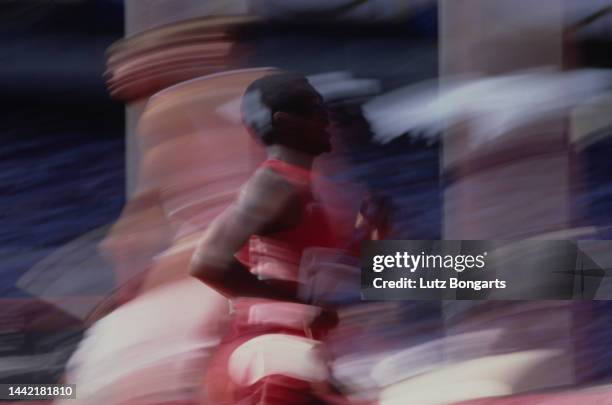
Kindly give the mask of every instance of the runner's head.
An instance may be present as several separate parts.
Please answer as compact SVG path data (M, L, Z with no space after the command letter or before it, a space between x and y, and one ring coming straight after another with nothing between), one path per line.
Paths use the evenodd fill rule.
M328 115L321 95L314 89L303 75L293 73L279 72L256 80L247 88L242 101L242 110L243 122L249 131L266 145L280 144L315 156L331 150L330 135L326 130L329 124Z

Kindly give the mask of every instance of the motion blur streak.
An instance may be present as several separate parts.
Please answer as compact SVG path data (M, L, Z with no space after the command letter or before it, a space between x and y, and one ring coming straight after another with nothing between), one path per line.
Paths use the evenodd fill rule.
M56 403L92 405L220 405L260 403L409 404L607 404L612 398L611 304L596 300L612 289L612 276L571 277L562 286L523 265L524 240L567 239L567 255L584 248L599 269L612 269L612 253L596 241L612 238L612 58L612 0L291 0L84 0L53 2L24 0L2 3L1 39L10 63L0 63L0 79L6 90L0 110L8 112L1 135L8 134L2 180L20 163L24 167L6 189L2 212L8 223L2 234L3 283L7 285L0 315L0 382L76 382L78 399ZM593 301L504 301L493 293L484 300L362 302L360 254L362 241L381 240L508 240L508 246L495 253L505 260L520 292L541 291L552 285L571 297L578 292ZM269 298L227 293L241 281L233 277L222 290L212 274L228 260L218 248L193 255L198 247L226 243L230 229L247 232L251 223L266 220L288 190L299 190L299 211L288 209L230 252L231 262L283 297ZM282 71L303 74L301 99L273 108L264 104L261 90L250 99L243 94L255 80ZM294 139L278 142L276 132L254 139L257 126L279 128L329 152L312 162ZM125 6L125 37L108 47L106 65L89 51L106 47L112 21L116 40L123 26L108 5ZM121 128L123 117L107 105L125 105L125 130L120 139L100 140L108 121ZM262 202L247 205L253 174L265 171ZM542 254L534 265L552 267L555 262L543 246L533 243ZM62 17L37 37L31 37L53 14ZM24 27L14 27L18 17L28 18ZM51 130L60 121L70 129Z
M408 132L414 132L415 136L432 137L439 136L442 131L467 122L473 137L469 139L477 146L516 129L541 120L564 116L569 109L604 96L612 84L612 70L582 70L561 72L543 68L538 71L521 72L493 77L465 79L446 76L440 87L437 83L419 84L377 97L364 104L364 113L371 125L377 141L386 143Z

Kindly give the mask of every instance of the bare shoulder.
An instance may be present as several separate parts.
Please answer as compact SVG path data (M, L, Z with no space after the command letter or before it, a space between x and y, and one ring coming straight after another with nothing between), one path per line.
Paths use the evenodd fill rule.
M264 190L278 189L280 192L293 193L297 193L295 186L291 183L282 175L273 169L266 167L262 167L257 170L249 181L247 187L251 187Z
M295 186L291 183L283 176L272 169L264 167L258 169L243 188L238 201L240 208L254 212L273 214L282 211L295 204L299 204L299 193Z

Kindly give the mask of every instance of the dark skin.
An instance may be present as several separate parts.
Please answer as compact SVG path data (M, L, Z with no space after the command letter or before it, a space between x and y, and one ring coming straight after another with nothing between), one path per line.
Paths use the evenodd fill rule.
M262 297L292 301L297 300L295 296L286 293L287 289L277 288L268 282L261 281L236 260L234 255L249 239L253 235L265 235L291 226L295 213L300 211L296 192L290 184L278 174L269 169L265 168L257 171L242 191L237 201L212 222L200 241L192 260L190 272L194 276L229 298L241 296Z
M298 190L281 175L269 168L260 168L245 186L236 201L225 211L213 221L202 237L191 262L190 273L228 298L239 297L258 297L290 301L298 301L295 292L297 286L278 281L261 281L233 257L254 234L263 236L294 227L300 220L301 206ZM311 167L313 159L318 155L330 150L329 135L326 130L329 123L321 96L306 82L302 89L304 93L304 110L299 112L285 111L277 111L273 113L273 126L285 141L267 148L268 156L307 168Z

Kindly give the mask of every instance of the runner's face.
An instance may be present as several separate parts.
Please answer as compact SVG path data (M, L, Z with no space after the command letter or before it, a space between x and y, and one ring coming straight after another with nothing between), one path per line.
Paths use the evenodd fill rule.
M331 151L331 144L330 140L331 136L328 130L330 123L327 109L321 96L307 83L304 89L304 93L299 110L295 115L301 128L300 133L300 140L306 150L316 155Z

